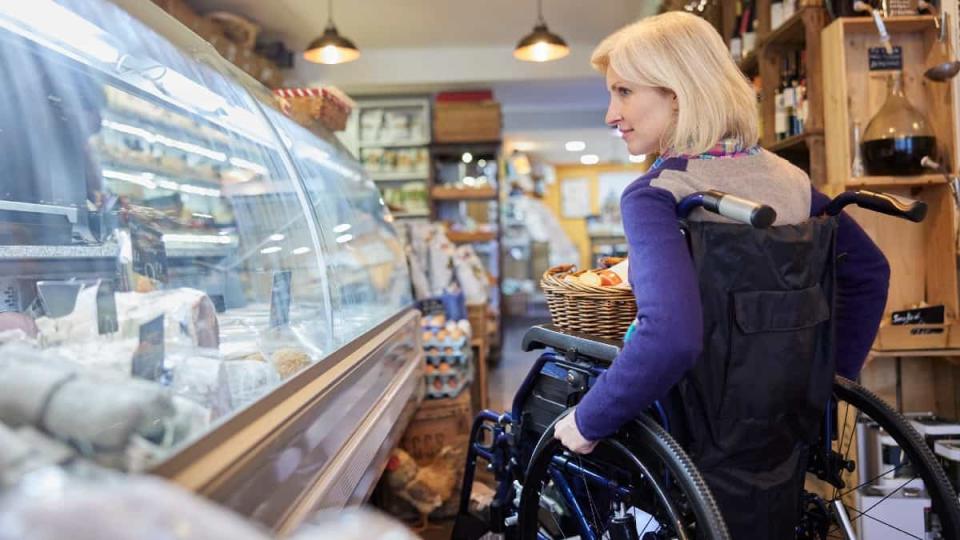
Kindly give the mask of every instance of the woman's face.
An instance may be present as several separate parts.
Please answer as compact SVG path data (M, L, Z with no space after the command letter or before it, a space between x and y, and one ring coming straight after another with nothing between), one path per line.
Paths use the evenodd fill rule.
M611 97L605 120L607 124L618 128L631 155L648 154L661 151L661 138L673 120L677 105L676 95L668 90L638 85L627 81L609 67L606 74L606 82Z

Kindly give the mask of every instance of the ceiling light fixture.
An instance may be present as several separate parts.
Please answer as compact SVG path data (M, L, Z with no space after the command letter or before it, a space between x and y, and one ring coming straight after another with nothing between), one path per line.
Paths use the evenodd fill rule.
M580 162L585 165L594 165L600 162L599 156L595 154L585 154L580 157Z
M586 143L582 141L568 141L565 145L565 150L572 152L579 152L585 150L586 146Z
M332 0L328 0L328 20L323 35L313 40L307 48L303 55L306 60L315 63L332 65L349 62L359 58L360 52L353 42L341 36L338 32L333 21Z
M538 19L533 31L522 39L515 48L513 55L519 60L537 62L544 62L559 59L568 55L570 50L566 43L560 36L549 31L542 14L542 0L538 0Z
M643 163L646 159L647 156L644 154L640 154L638 155L630 155L629 157L629 161L633 163Z

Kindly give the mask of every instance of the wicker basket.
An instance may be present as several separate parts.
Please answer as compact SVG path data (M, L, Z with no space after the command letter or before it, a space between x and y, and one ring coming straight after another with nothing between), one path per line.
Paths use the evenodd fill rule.
M562 265L548 269L541 279L541 286L546 298L552 321L558 327L596 337L621 341L637 314L636 302L632 290L607 287L596 287L563 280L568 275L578 276L586 271L577 271L573 265ZM611 258L604 265L615 262Z
M339 92L329 88L281 88L274 90L274 95L281 99L280 106L283 112L302 125L309 126L312 121L318 121L332 131L341 131L345 129L348 118L352 109L352 104Z

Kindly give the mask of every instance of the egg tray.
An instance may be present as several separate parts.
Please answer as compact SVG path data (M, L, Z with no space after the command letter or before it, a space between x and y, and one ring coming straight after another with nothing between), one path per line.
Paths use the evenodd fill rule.
M453 398L457 396L467 387L471 384L473 377L473 373L472 364L468 364L462 369L454 369L447 373L438 373L425 375L426 387L426 398L431 399ZM442 389L437 389L434 382L441 379Z
M449 347L456 349L462 349L467 345L468 341L467 336L461 336L460 338L454 339L449 337L443 341L435 338L424 341L423 346L425 351L432 347L442 349Z
M467 363L471 355L468 351L456 350L454 352L449 354L441 351L437 354L431 354L425 350L425 359L428 364L436 365L438 366L442 361L452 365L462 365Z

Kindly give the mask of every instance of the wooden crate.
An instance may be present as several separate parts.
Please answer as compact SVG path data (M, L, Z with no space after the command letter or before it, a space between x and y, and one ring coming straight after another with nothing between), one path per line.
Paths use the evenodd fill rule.
M451 517L456 514L463 471L473 418L470 391L464 391L454 398L431 400L424 400L408 426L398 446L410 454L420 466L429 465L443 448L448 446L456 450L452 461L455 465L454 473L456 477L455 487L452 494L439 509L432 513L431 517ZM404 519L414 519L417 515L409 504L390 493L383 493L383 500L381 504L387 511Z
M937 175L906 177L851 177L850 170L853 154L851 132L855 121L864 129L886 99L888 71L869 71L868 48L881 47L872 18L841 18L830 24L822 33L827 181L827 192L832 195L848 189L868 189L925 201L929 208L926 220L918 224L855 208L848 211L883 251L891 267L891 282L884 320L889 321L890 313L912 307L922 302L932 305L944 304L947 321L958 321L958 290L955 240L956 210L951 191L944 177ZM928 66L945 60L946 48L939 43L933 16L890 17L886 22L894 44L902 48L905 93L912 104L926 116L936 132L941 160L955 175L957 165L954 153L956 134L951 85L930 83L921 76ZM953 328L942 327L940 332L883 325L874 348L885 350L934 349L947 347Z
M439 102L434 106L433 140L438 143L499 141L501 136L501 113L499 103L490 101L482 102L455 102L451 103Z

